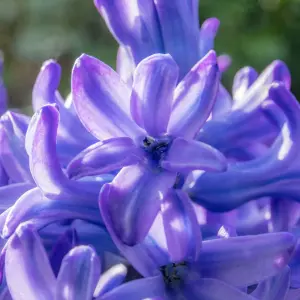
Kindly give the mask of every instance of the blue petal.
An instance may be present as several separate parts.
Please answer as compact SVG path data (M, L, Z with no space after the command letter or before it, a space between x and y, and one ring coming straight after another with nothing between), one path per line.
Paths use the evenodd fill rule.
M117 170L122 168L122 167L134 164L143 159L142 151L136 147L133 141L129 138L123 137L125 138L114 138L97 143L87 148L80 153L74 158L72 160L68 166L67 171L71 178L79 178L85 176L97 175Z
M99 191L102 185L107 180L99 181L76 181L68 179L64 173L58 160L56 150L56 138L59 119L59 113L55 106L51 105L46 105L35 114L32 119L29 126L26 137L26 149L29 156L31 173L36 183L47 197L54 199L63 198L63 199L70 198L78 199L79 198L84 199L89 198L90 201L97 199Z
M87 129L92 134L100 140L118 137L124 137L128 136L134 138L143 135L143 131L134 123L129 114L130 89L120 78L116 72L104 63L88 55L83 55L76 60L73 70L72 77L72 96L77 113L81 121Z
M33 182L33 180L29 168L29 159L27 154L25 150L25 137L30 118L27 116L12 112L7 112L1 117L0 122L1 126L0 131L0 141L1 145L0 152L0 156L1 162L4 168L6 173L9 177L12 182Z
M155 4L160 24L161 32L164 44L164 51L172 56L178 65L180 70L180 79L184 77L198 60L200 56L198 44L199 46L199 37L198 12L197 1L191 0L186 1L176 0L171 1L155 0Z
M203 59L198 62L178 85L175 90L173 108L168 128L168 133L174 136L179 136L187 138L194 138L205 122L210 114L216 99L219 83L219 72L216 59L216 55L214 51L210 51Z
M105 185L100 194L100 205L107 205L106 212L113 222L114 229L119 238L127 245L133 245L144 240L150 229L160 209L160 205L161 201L175 181L176 173L164 171L155 172L147 166L140 164L125 167L120 171L111 184Z
M170 189L168 193L164 198L161 206L163 222L167 242L168 250L172 262L193 261L197 259L201 246L201 233L193 207L190 200L184 192L179 190Z
M160 276L153 276L155 277L150 277L131 281L120 286L116 288L102 296L97 297L95 300L113 300L128 299L132 300L151 299L160 299L165 296L165 288L163 278Z
M100 275L100 270L101 268L99 259L94 249L88 246L78 246L71 250L64 258L57 278L56 295L56 299L88 300L92 299L94 290Z
M28 222L33 224L39 229L51 223L62 220L69 219L83 219L98 224L102 224L101 217L97 206L97 202L91 201L85 201L89 199L76 200L78 199L69 199L51 200L44 197L38 188L33 189L28 191L21 196L10 210L6 218L2 233L3 237L8 237L14 232L18 225L24 222Z
M135 70L133 81L133 89L131 97L131 113L134 119L139 125L145 129L150 136L154 137L163 135L166 132L171 111L174 90L176 86L178 77L178 67L170 55L159 54L155 54L141 61Z
M224 211L232 209L239 206L248 201L267 196L278 198L288 198L300 201L300 196L298 187L299 175L299 164L294 163L298 161L298 144L300 128L300 107L297 101L289 91L281 84L274 84L270 90L269 96L276 104L269 102L265 103L264 111L276 125L280 130L280 134L271 147L261 156L253 160L229 165L228 170L222 173L211 174L207 173L197 179L196 183L187 188L190 197L198 203L211 210L218 211Z
M42 294L45 300L49 300L54 299L54 294L56 282L55 281L55 277L51 269L47 254L37 233L29 227L21 226L16 232L16 233L8 243L5 260L5 266L7 285L14 300L23 300L27 299L36 300L40 300Z
M220 22L218 19L214 18L210 18L205 20L201 26L200 33L199 46L200 44L199 50L200 48L200 57L204 57L209 51L214 49L214 41L219 28Z
M127 274L127 269L124 265L120 264L117 264L112 267L101 275L94 292L94 297L98 297L101 296L117 287L124 281Z

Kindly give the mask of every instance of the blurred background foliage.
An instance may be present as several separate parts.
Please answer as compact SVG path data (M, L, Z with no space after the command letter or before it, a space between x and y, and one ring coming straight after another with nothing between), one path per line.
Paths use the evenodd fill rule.
M4 79L8 88L11 106L25 109L30 106L31 89L42 62L50 58L57 58L63 69L63 76L61 86L62 94L66 95L70 88L70 73L74 60L83 52L93 55L115 67L115 59L118 46L106 28L104 23L94 7L92 0L0 0L0 46L5 56L5 74ZM224 81L227 87L231 88L233 76L238 69L246 65L250 65L260 71L274 59L284 60L288 65L293 76L293 90L300 100L300 0L200 0L200 12L201 22L207 17L217 17L222 22L216 42L216 48L219 54L226 53L232 56L233 64L224 77Z

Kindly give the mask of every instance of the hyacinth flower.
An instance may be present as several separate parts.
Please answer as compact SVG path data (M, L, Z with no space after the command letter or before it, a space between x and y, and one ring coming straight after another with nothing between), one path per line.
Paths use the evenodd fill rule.
M70 160L73 157L86 147L97 141L93 136L89 134L79 120L73 107L71 94L66 101L64 101L58 90L61 76L61 67L55 60L49 60L44 63L33 87L32 100L33 109L36 112L43 106L47 104L55 104L58 106L60 113L60 120L57 139L57 149L60 160L63 165L66 165Z
M16 232L9 242L5 262L5 271L7 284L11 295L14 300L55 299L105 300L120 299L141 299L155 297L159 292L159 287L156 283L157 279L149 278L134 281L121 285L126 275L126 268L122 265L116 265L101 275L101 262L93 248L86 246L78 246L69 251L64 257L59 267L59 271L57 277L53 272L46 252L37 233L30 227L22 225Z
M131 83L133 78L133 71L140 61L149 56L156 53L169 53L174 59L179 67L179 81L185 76L196 62L207 54L213 47L215 38L219 25L219 21L214 18L209 19L205 21L200 30L199 25L199 20L198 9L199 1L195 0L182 1L178 0L174 1L158 0L143 1L134 0L129 2L124 0L118 1L94 0L95 5L105 21L110 31L120 45L117 60L117 69L123 80L127 82ZM219 62L220 70L224 71L230 63L228 56L219 56Z
M25 192L34 187L34 184L29 170L28 159L25 153L24 142L26 129L28 125L29 118L18 113L6 111L7 107L7 95L5 87L2 80L3 64L2 56L0 62L0 114L2 115L0 119L0 194L1 202L0 211L1 213L5 211Z
M299 172L298 143L300 120L300 107L297 101L282 83L274 83L269 92L269 97L271 100L266 103L264 107L265 112L278 128L281 132L270 148L261 156L250 161L230 164L227 171L222 174L216 174L212 176L208 173L199 175L197 179L188 186L186 188L191 198L196 202L213 211L227 211L237 207L248 201L264 197L271 197L275 199L291 199L299 202L300 196L298 187L300 176Z
M244 288L256 284L277 274L284 268L289 261L295 245L295 239L291 233L276 233L253 236L214 239L202 242L200 230L192 204L183 191L170 189L167 197L162 205L162 211L155 221L144 241L132 247L125 244L120 240L116 231L116 221L111 217L110 202L110 194L111 184L105 184L100 194L99 204L105 224L114 242L124 256L143 277L151 277L160 275L165 287L165 292L161 295L162 299L198 299L255 299L235 288Z
M109 29L120 45L119 53L117 61L117 69L123 80L131 83L134 68L142 59L153 53L170 53L180 68L179 80L183 77L195 62L213 48L215 38L220 22L214 18L204 21L199 34L198 1L190 1L186 2L161 0L157 1L131 1L130 5L125 1L94 0L94 2L98 10L103 17ZM283 81L289 89L290 85L290 77L289 72L285 64L279 61L274 61L258 78L255 70L248 67L241 70L235 78L233 89L233 100L224 87L220 85L217 99L212 114L212 120L203 127L198 139L215 147L231 158L239 160L249 160L256 156L258 151L265 148L259 142L268 142L273 139L276 134L276 129L266 119L259 109L267 94L268 85L275 81ZM219 61L219 66L221 71L225 70L229 62L228 57L224 56Z
M272 83L277 82L281 82L285 85L287 89L290 89L291 81L289 70L283 62L279 61L274 61L259 76L254 69L250 67L246 67L242 69L236 74L233 85L232 98L224 89L220 89L218 104L223 106L223 111L217 108L218 114L212 114L211 119L205 124L198 135L198 139L215 147L221 151L228 157L235 161L250 160L262 154L273 141L278 133L278 129L269 120L265 115L262 107L268 98L268 93ZM228 108L228 103L232 104Z
M55 105L46 105L37 112L32 119L29 125L26 136L26 147L29 158L29 162L31 173L37 187L32 188L21 195L13 206L6 210L0 217L3 237L9 237L14 231L20 223L29 221L38 228L42 228L51 223L67 219L81 219L96 224L103 227L103 225L97 204L98 193L103 183L111 181L111 175L104 175L89 179L77 181L68 179L64 173L59 163L56 153L56 137L59 119L59 114Z
M121 238L129 244L133 244L143 239L149 230L160 208L160 203L168 191L173 185L180 186L182 177L191 170L198 169L210 171L224 171L226 167L226 161L221 153L206 144L192 140L206 120L213 105L218 85L218 70L215 53L212 51L195 65L183 80L177 85L178 68L171 56L163 54L157 54L143 60L138 66L135 72L132 90L121 80L118 74L105 64L92 57L83 55L76 61L72 76L72 94L75 108L81 121L92 134L101 141L87 148L70 162L67 171L71 178L77 178L105 173L121 169L114 179L111 197L111 209L115 212L113 218L122 219L123 225L118 229Z

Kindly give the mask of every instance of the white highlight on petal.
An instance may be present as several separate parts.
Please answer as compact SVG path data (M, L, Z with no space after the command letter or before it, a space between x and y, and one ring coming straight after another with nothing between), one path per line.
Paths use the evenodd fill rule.
M103 289L114 277L122 275L125 277L127 273L127 269L125 265L121 264L117 264L109 269L109 270L105 272L109 272L109 276L101 276L98 282L94 292L94 297L98 297L101 292Z
M179 232L182 231L182 227L181 224L180 219L177 218L177 219L172 220L170 223L171 227L175 230Z
M281 133L283 137L283 143L281 147L279 152L278 153L278 157L277 155L278 160L284 160L286 156L289 152L293 144L293 142L290 137L290 131L287 125L288 124L284 124L284 125L281 130Z
M230 236L229 232L228 232L224 226L222 226L219 230L217 235L220 237L225 238L229 238Z

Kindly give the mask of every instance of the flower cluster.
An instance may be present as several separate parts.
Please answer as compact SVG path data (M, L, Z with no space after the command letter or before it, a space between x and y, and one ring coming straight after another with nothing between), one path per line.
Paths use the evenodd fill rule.
M33 87L32 104L35 112L32 118L6 108L6 89L0 79L0 209L1 252L0 257L0 300L29 300L149 300L179 299L196 300L300 300L300 247L297 241L300 229L300 159L299 154L300 106L290 91L291 81L288 69L282 61L274 61L260 75L251 67L242 68L235 76L231 95L221 83L221 76L231 64L227 55L217 56L213 49L219 23L215 18L207 19L199 29L198 0L95 0L95 5L120 46L117 59L117 72L96 58L83 54L75 62L71 77L71 92L65 101L58 91L61 73L59 64L51 59L44 63Z

